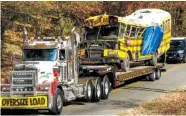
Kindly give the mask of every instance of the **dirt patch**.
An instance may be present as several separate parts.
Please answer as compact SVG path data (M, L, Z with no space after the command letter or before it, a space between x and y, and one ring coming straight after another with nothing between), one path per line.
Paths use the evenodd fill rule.
M181 89L183 90L177 90L173 92L167 93L167 94L160 97L150 102L145 103L132 109L126 110L120 113L120 115L186 115L186 89Z

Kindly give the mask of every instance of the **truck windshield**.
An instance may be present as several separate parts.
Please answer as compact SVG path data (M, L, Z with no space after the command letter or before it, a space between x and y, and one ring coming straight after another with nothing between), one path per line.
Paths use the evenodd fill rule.
M85 32L86 32L85 34L86 40L90 40L101 39L117 39L118 35L118 29L119 31L118 26L119 25L110 26L106 25L108 26L102 26L90 28L91 27L85 27Z
M57 49L55 48L51 48L53 49L23 49L23 60L26 61L52 61L56 60L57 56Z
M182 40L173 40L170 42L170 46L173 48L183 48L184 46L183 42L184 44L184 41Z

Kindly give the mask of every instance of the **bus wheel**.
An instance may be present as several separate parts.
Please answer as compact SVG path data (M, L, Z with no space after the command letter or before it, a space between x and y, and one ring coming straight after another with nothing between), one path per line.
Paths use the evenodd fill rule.
M95 86L94 89L94 94L93 101L98 102L100 101L102 94L102 88L101 79L98 77L96 80Z
M63 95L62 91L58 88L57 87L56 94L53 99L54 107L53 105L53 110L50 110L50 113L53 114L57 115L61 114L63 107Z
M126 72L129 70L130 66L130 60L128 52L127 55L126 59L123 60L123 62L121 62L121 69Z
M85 98L87 102L90 102L92 100L93 94L93 85L91 80L88 80L86 84L85 93Z
M156 75L156 80L159 80L161 77L161 71L162 70L158 69L155 71Z
M154 70L149 76L149 81L155 81L156 77L156 72Z
M157 65L158 59L158 54L156 53L152 55L154 56L153 57L150 61L150 65L155 66Z
M102 82L102 88L103 86L102 95L102 99L107 99L109 95L110 91L110 82L108 76L109 75L105 75Z

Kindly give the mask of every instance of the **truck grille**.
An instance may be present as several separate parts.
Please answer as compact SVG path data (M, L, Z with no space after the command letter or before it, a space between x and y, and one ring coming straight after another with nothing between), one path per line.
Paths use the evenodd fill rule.
M12 77L11 92L12 94L17 95L33 94L34 94L35 80L36 72L34 71L13 71L12 73Z

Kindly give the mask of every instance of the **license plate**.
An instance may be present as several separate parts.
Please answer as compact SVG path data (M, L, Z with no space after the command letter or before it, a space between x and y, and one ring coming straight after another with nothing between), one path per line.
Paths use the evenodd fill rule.
M46 96L34 96L32 97L0 97L0 108L44 108L48 107L48 97Z

